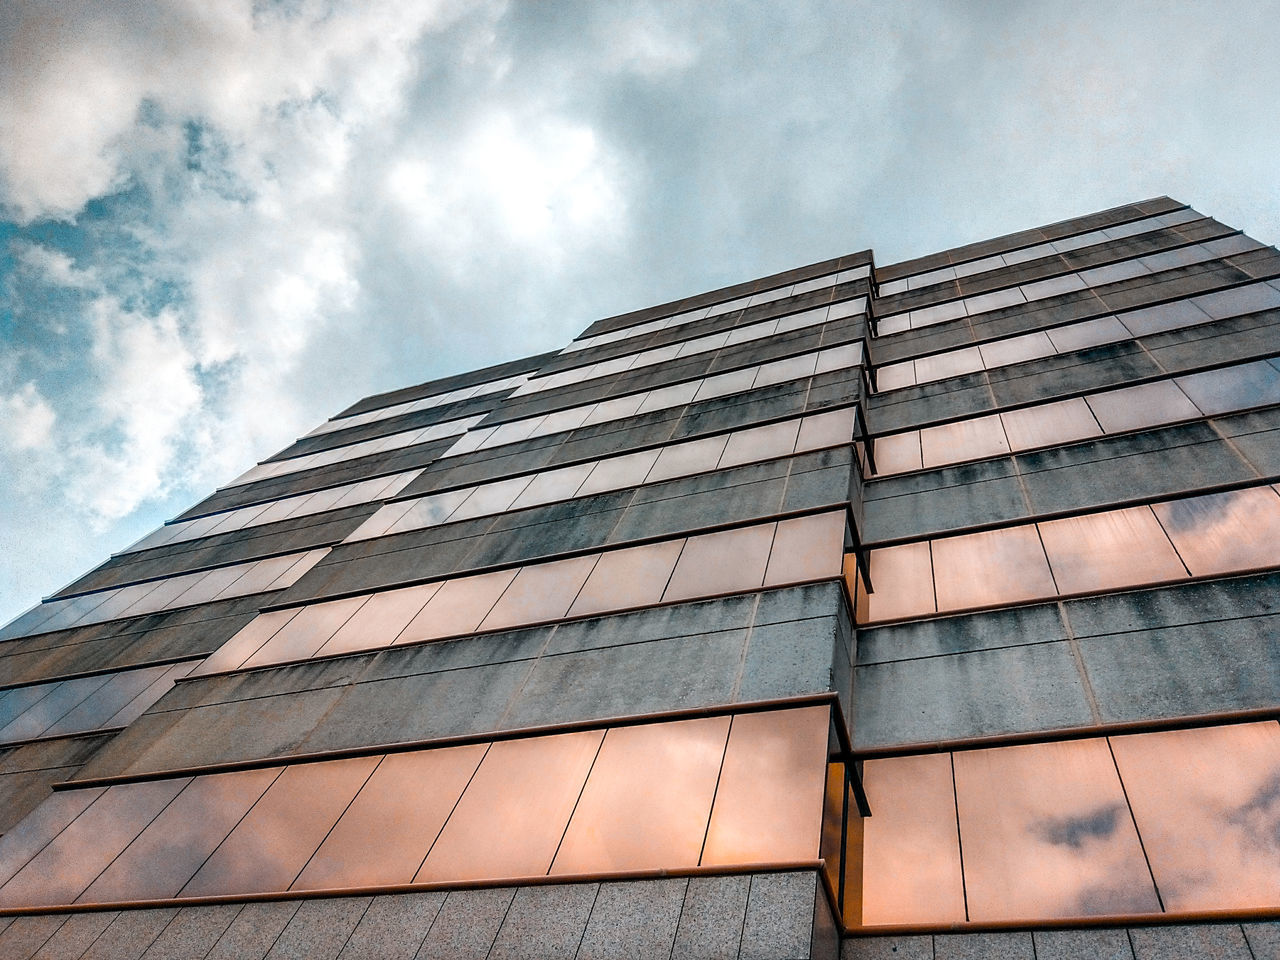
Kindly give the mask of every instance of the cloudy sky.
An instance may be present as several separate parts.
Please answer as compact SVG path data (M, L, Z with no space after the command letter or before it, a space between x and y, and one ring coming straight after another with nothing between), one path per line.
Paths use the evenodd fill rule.
M1280 239L1280 128L1273 101L1280 82L1280 2L847 2L680 3L462 0L0 0L0 621L6 620L360 396L556 347L596 318L872 246L880 264L1166 192L1271 244Z

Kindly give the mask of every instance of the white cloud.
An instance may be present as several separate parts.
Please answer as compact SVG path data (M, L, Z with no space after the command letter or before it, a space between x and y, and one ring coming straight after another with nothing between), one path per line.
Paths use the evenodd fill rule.
M17 390L0 398L0 440L4 445L20 454L43 448L48 444L56 419L55 412L42 395L34 382L27 381Z

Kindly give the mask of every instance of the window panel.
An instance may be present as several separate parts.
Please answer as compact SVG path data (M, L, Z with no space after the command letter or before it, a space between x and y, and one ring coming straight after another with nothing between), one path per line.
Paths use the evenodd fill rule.
M911 923L958 923L966 921L964 893L950 753L937 753L918 756L865 761L862 771L863 783L873 815L862 820L862 875L846 877L846 884L861 884L862 898L861 924L872 925ZM857 922L859 917L846 917L846 921Z
M758 588L762 585L775 525L762 524L688 538L662 600L667 602Z
M287 890L376 766L380 756L290 765L286 768L180 892L181 897L227 895Z
M811 450L848 443L853 437L854 409L848 408L810 416L803 418L795 447L797 451Z
M669 445L663 448L646 478L647 484L716 469L729 438L727 434Z
M694 380L688 382L675 384L650 391L636 412L641 414L683 405L691 401L699 389L700 381Z
M280 774L281 767L196 776L181 792L78 898L78 902L95 903L174 897Z
M795 450L797 437L802 422L799 418L765 426L736 431L727 437L727 442L717 464L721 469L737 465L789 455Z
M518 568L445 581L395 642L401 644L469 633L475 630L517 575Z
M573 498L596 465L591 462L547 471L535 475L530 483L511 505L512 510Z
M480 625L481 630L494 630L561 618L566 614L597 561L596 554L531 565L523 567Z
M1105 738L955 752L953 759L969 918L976 922L1134 913L1159 913L1160 908L1134 824Z
M83 701L46 730L43 736L54 736L69 733L97 729L166 672L168 668L161 666L141 669L126 670L112 675Z
M874 452L878 473L884 475L920 469L923 467L920 431L912 430L905 432L876 438L874 442Z
M550 872L556 874L690 867L698 865L730 725L727 715L686 721L620 727L608 730Z
M0 889L0 907L14 907L72 903L94 879L188 783L189 778L114 785L108 789L42 849Z
M839 511L778 521L764 581L765 587L837 577L841 574L846 525L844 512Z
M1210 415L1261 405L1280 403L1280 372L1264 360L1176 378L1175 382L1203 413Z
M819 851L831 708L826 705L794 709L734 715L702 857L702 865L724 865L774 861L800 861L817 859Z
M1088 406L1082 398L1044 404L1000 414L1005 433L1012 450L1022 450L1060 444L1102 435L1102 431Z
M1155 504L1152 508L1193 576L1230 572L1280 564L1280 498L1271 487L1260 487Z
M983 364L979 349L975 346L915 359L916 382L921 384L983 370Z
M1066 353L1098 345L1129 339L1130 333L1115 316L1105 316L1045 331L1057 352Z
M1053 344L1043 331L981 344L978 348L985 367L989 369L1054 355L1055 349Z
M1167 911L1274 907L1280 884L1280 859L1276 853L1276 784L1280 782L1280 724L1265 722L1112 737L1114 755Z
M469 880L546 875L604 735L602 730L595 730L493 743L414 879L417 883L435 880Z
M344 599L307 605L241 665L246 669L265 664L308 658L324 645L333 635L368 600L368 594Z
M871 579L875 593L867 594L860 578L856 580L857 621L861 623L934 613L936 611L930 542L923 541L872 550L869 557Z
M1009 444L999 415L993 414L922 429L919 433L923 464L925 468L966 460L996 456L1010 452Z
M437 582L373 594L330 638L317 652L316 656L322 656L391 645L437 591L441 583Z
M916 384L915 361L905 361L897 363L889 364L876 368L875 375L875 380L878 391L882 392L909 386Z
M694 397L694 401L699 401L743 392L751 389L756 376L756 368L751 367L705 378L702 382Z
M40 700L47 696L54 684L43 683L14 688L0 692L0 731Z
M458 506L450 517L451 522L498 513L506 510L531 482L532 476L523 476L492 483L486 483L474 488L470 496Z
M51 838L55 837L106 791L104 787L53 792L39 805L17 824L0 836L0 887L27 863L44 849Z
M1201 416L1200 411L1172 381L1161 381L1092 395L1084 398L1106 433L1114 433Z
M301 607L262 613L257 616L210 655L193 671L193 676L236 669L266 643L278 631L299 613Z
M815 372L817 360L816 354L807 354L763 364L758 368L758 372L752 387L757 388L767 385L797 380L811 376Z
M1131 508L1041 523L1040 532L1059 591L1068 594L1173 580L1184 578L1188 574L1149 506Z
M969 316L975 316L983 312L995 310L1024 303L1026 299L1021 290L1015 287L971 297L966 299L967 312Z
M0 731L0 741L21 740L40 736L60 719L87 698L110 679L108 674L58 682L47 686L47 693Z
M459 489L430 495L410 503L407 509L385 527L384 533L388 535L407 530L418 529L447 522L475 492L474 486ZM507 492L507 488L497 494L500 500Z
M604 552L569 610L569 616L582 616L606 611L651 605L660 601L684 544L683 538L630 548Z
M657 449L652 449L599 461L579 489L578 496L584 496L641 485L662 451Z
M1015 602L1053 596L1056 591L1035 527L1029 525L941 539L932 541L933 563L938 610L943 611Z
M117 713L108 719L104 725L108 727L128 725L172 688L176 679L190 675L198 663L191 661L176 664L166 670L160 677L126 705Z
M410 883L486 752L488 745L484 743L386 755L298 877L290 889L321 889Z

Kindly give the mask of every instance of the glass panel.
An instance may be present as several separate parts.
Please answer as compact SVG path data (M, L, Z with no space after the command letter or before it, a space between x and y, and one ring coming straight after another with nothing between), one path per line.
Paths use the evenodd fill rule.
M884 475L919 469L923 468L920 432L915 430L902 433L876 438L874 442L874 452L877 469L880 475Z
M1034 525L1028 525L932 541L936 593L939 611L976 607L1054 596L1057 591Z
M646 478L647 484L716 469L729 438L727 434L712 437L669 445L662 449L660 455Z
M474 486L431 495L415 501L395 520L386 526L384 533L388 535L407 530L419 529L444 523L451 519L459 506L467 500L475 491Z
M1276 852L1277 785L1280 781L1280 724L1265 722L1112 737L1113 752L1167 911L1275 907L1280 883L1280 859Z
M19 740L41 736L59 720L110 680L108 674L59 682L48 688L48 693L0 731L0 740Z
M1023 303L1027 301L1020 289L1015 287L967 298L965 302L969 316L974 316L980 313Z
M1041 523L1040 531L1060 593L1083 592L1180 579L1188 574L1148 505L1126 509Z
M851 441L853 433L854 409L850 408L803 418L795 447L796 451L813 450L847 443Z
M66 904L73 902L96 877L190 781L186 778L114 785L63 830L0 889L0 906L9 907Z
M5 883L46 846L49 840L57 835L104 792L106 788L91 788L54 792L22 820L0 837L0 884Z
M1106 432L1113 433L1198 417L1201 411L1170 381L1162 381L1088 396L1085 400Z
M34 704L49 694L56 683L44 683L9 689L0 693L0 730L19 716Z
M654 449L603 460L597 463L591 473L579 488L577 495L583 496L640 485L652 468L661 451Z
M588 404L580 407L571 408L548 414L542 422L539 428L540 435L546 436L574 429L582 425L594 408Z
M1156 504L1152 508L1192 574L1198 576L1264 567L1280 564L1280 498L1271 487L1261 487Z
M371 595L363 606L317 651L317 655L327 655L391 645L441 586L440 581L411 587L387 591Z
M753 383L754 389L767 385L795 381L812 375L816 368L817 354L807 354L778 361L762 364Z
M1087 348L1092 346L1129 339L1131 334L1115 316L1107 316L1065 326L1047 331L1047 335L1059 353L1066 353Z
M732 724L701 862L705 865L814 860L818 857L826 776L830 707L822 706L735 715Z
M864 867L860 877L846 877L846 884L862 883L862 924L883 924L964 922L966 917L950 753L937 754L867 761L863 764L863 783L873 814L862 821ZM850 808L850 818L857 817L856 808Z
M857 580L857 622L862 623L933 613L936 609L933 582L930 544L926 541L872 550L870 554L870 576L875 593L868 595L859 576Z
M752 387L756 374L756 369L752 367L710 377L703 380L694 398L697 401L744 392Z
M897 363L889 364L876 368L875 373L875 381L878 391L882 392L916 384L916 379L914 361L906 361Z
M1205 414L1211 415L1261 405L1280 403L1280 372L1265 361L1259 361L1177 378L1175 382Z
M614 728L607 732L550 872L556 874L690 867L698 865L730 724L728 716Z
M489 746L480 744L387 755L301 873L291 889L316 889L410 883Z
M660 601L685 542L681 539L607 552L600 555L598 562L569 611L569 616L582 616L610 610L618 610L655 604Z
M167 607L177 607L209 602L225 592L227 596L241 595L239 588L232 590L233 585L247 572L251 564L235 564L233 565L209 570L195 583L175 599L166 604Z
M484 630L493 630L557 619L564 617L597 562L597 555L590 555L523 567L479 627Z
M303 609L299 607L259 614L200 664L192 673L197 676L215 672L233 670L237 668L273 636L280 629Z
M174 897L279 775L282 767L207 775L195 778L87 889L77 902L107 902Z
M516 509L568 499L575 495L595 466L593 461L569 467L546 471L533 477L532 481L512 504L512 509Z
M519 572L519 568L444 581L426 605L395 640L395 644L401 644L469 633L475 630Z
M1009 452L1009 445L999 416L995 414L922 429L919 433L923 464L926 468L973 459L996 456Z
M183 897L278 891L286 891L381 759L376 756L289 765L180 892Z
M976 346L925 357L915 358L916 383L929 382L978 371L983 369L981 354Z
M688 538L663 596L665 602L753 589L761 586L776 524L768 523Z
M471 495L450 515L450 521L454 522L470 518L489 515L505 511L533 480L530 475L492 483L487 483L476 487Z
M1012 450L1023 450L1041 446L1055 445L1102 435L1102 431L1085 401L1079 398L1006 412L1000 415Z
M846 524L843 510L810 516L780 521L774 538L764 582L766 586L810 581L841 576Z
M329 640L334 634L368 599L368 594L339 600L313 604L305 607L256 652L245 661L242 667L246 669L265 664L309 658Z
M717 465L721 468L789 455L794 451L801 422L800 418L760 427L737 431L727 437L727 443Z
M467 880L546 875L605 732L598 730L494 742L414 879L418 882L437 880Z
M157 667L124 671L110 676L108 680L77 706L44 732L47 737L73 732L91 730L101 726L140 693L166 672L168 667Z
M694 380L657 389L650 391L636 413L642 414L657 410L684 405L692 400L700 386L700 381Z
M329 554L330 548L325 547L293 555L260 561L234 587L241 593L248 593L260 590L276 590L291 586ZM258 586L259 582L263 582L278 570L278 574L263 586Z
M979 345L979 349L984 365L988 369L1054 355L1055 351L1054 346L1044 332L1037 332Z
M178 678L190 675L198 664L194 660L176 664L169 668L153 683L106 721L105 726L123 726L132 722L173 687L174 681Z
M957 752L953 758L969 917L973 922L1133 913L1157 913L1161 910L1130 812L1105 739L1093 739Z

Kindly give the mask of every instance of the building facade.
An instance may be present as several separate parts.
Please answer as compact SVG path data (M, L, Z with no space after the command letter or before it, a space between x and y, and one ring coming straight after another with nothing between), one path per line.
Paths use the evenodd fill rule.
M0 630L0 958L835 958L1279 958L1280 946L1280 253L1166 197L879 268L867 251L595 323L563 350L363 399Z

